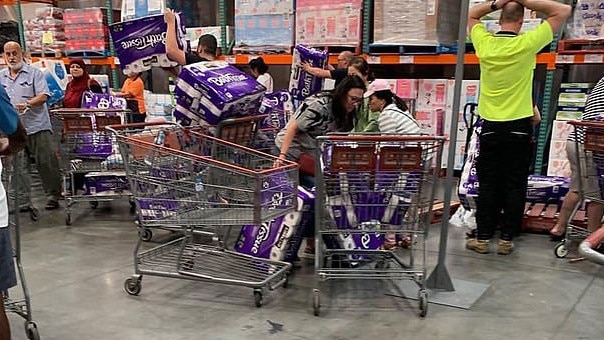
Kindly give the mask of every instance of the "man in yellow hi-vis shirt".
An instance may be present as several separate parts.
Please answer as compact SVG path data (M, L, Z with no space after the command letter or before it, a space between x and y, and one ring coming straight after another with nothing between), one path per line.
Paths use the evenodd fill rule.
M513 246L512 240L522 221L527 185L527 180L531 158L531 144L533 108L532 94L533 74L536 63L536 54L553 40L554 34L559 31L571 11L570 6L551 0L491 0L473 7L469 10L468 27L475 50L480 62L480 90L478 111L484 122L479 140L480 153L477 159L477 173L480 185L476 216L477 224L476 239L469 239L466 244L467 248L479 253L489 253L489 241L494 235L502 209L504 214L497 249L498 254L506 255L512 252ZM534 30L519 34L523 21L524 7L547 15L547 19ZM485 14L502 9L499 23L502 29L494 34L488 32L480 20Z

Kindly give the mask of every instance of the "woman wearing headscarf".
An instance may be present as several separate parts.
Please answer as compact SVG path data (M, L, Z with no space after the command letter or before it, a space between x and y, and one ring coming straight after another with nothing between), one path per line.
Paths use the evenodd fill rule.
M63 106L66 108L81 108L83 93L88 90L97 93L102 93L103 91L101 85L95 80L90 77L86 69L85 63L80 59L75 59L70 62L69 68L72 79L67 85L63 102Z

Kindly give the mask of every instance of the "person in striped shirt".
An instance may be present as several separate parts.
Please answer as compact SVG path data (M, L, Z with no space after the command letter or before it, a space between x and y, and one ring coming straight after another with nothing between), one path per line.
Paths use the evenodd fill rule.
M583 149L583 145L585 141L585 131L581 128L575 128L568 136L566 144L566 150L571 170L570 185L570 189L563 202L556 225L550 231L553 241L561 241L564 237L568 223L570 222L571 215L576 205L580 203L579 184L581 180L581 176L579 172L578 156L583 158L585 154ZM584 113L582 115L581 120L585 121L596 120L604 118L604 76L596 85L588 96ZM597 171L590 157L585 157L585 162L580 164L586 167L584 170L587 177L581 182L583 191L590 193L599 192L600 190L597 180L589 180L597 178ZM594 231L601 227L601 220L604 213L604 206L598 202L592 201L587 207L588 224L587 226L589 231Z
M385 134L399 134L404 135L421 133L419 124L409 112L408 108L405 102L391 91L390 87L387 81L382 79L377 79L370 84L367 91L365 92L364 97L369 99L369 108L371 112L380 112L377 119L378 125L378 132Z

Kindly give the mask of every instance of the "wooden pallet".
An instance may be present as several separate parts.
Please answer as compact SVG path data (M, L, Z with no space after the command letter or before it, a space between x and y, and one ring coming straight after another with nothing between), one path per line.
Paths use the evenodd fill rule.
M553 203L549 204L541 203L533 203L527 202L525 205L525 213L522 224L522 231L532 233L548 233L558 221L558 211L559 209L558 204ZM586 227L586 210L579 209L570 223L576 226Z
M590 53L604 53L604 39L591 40L583 39L571 39L567 40L560 40L558 43L558 53L565 54L576 54L589 52Z
M432 224L436 224L442 222L442 219L444 211L444 202L440 200L435 200L432 209L433 215L432 219L430 223ZM455 213L455 212L460 205L460 201L452 201L450 204L450 212L449 216L450 216Z

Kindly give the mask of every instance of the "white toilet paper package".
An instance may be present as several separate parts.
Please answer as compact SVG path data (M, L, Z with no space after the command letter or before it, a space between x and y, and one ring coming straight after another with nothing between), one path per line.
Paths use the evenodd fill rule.
M227 118L256 114L261 104L266 89L252 77L223 61L207 61L184 66L180 74L174 91L177 107L174 113L176 120L183 125L188 125L196 121L195 117L191 117L191 114L197 115L199 125L215 125Z

